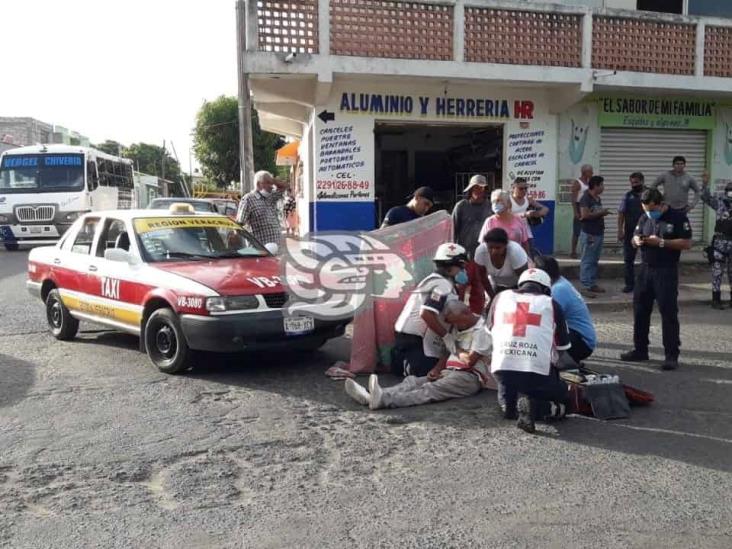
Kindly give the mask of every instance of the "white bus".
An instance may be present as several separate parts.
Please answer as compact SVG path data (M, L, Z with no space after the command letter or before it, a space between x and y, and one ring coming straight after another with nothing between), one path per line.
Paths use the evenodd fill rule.
M0 240L8 251L17 250L21 244L48 244L56 242L78 217L85 212L114 209L128 209L136 205L132 161L110 155L91 148L65 145L38 145L7 150L0 158Z

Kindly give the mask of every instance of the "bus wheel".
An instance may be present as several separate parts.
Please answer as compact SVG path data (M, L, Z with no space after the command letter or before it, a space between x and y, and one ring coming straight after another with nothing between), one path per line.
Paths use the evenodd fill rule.
M16 251L19 249L19 245L16 243L4 243L4 246L7 251Z

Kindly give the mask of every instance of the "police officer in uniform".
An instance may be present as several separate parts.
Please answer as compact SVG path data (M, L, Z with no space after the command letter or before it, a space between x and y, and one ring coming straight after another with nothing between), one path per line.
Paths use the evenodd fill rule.
M488 325L493 342L491 372L498 385L498 399L505 419L518 419L517 427L532 434L535 430L535 419L564 418L568 401L568 387L559 377L552 365L557 363L560 352L571 348L570 337L562 309L551 297L551 280L547 272L532 267L521 274L517 290L504 290L494 298L489 312Z
M464 268L467 258L466 249L456 243L443 243L437 249L433 259L435 270L420 282L410 296L395 324L395 343L391 356L391 369L393 374L399 376L425 376L437 364L438 360L449 352L455 352L454 338L449 333L449 326L444 318L444 311L447 301L459 299L455 284L465 284L468 280L467 274Z
M642 262L636 278L634 292L634 349L620 355L622 361L648 361L648 353L650 321L654 300L657 304L662 321L663 344L665 352L665 359L662 365L663 370L673 370L677 368L680 345L678 310L678 265L681 251L691 249L692 232L688 218L682 211L669 208L663 201L663 194L656 189L648 189L641 194L641 201L644 212L634 232L633 245L640 249Z
M727 183L724 192L715 196L710 193L705 177L704 186L702 190L702 201L716 212L716 218L712 248L712 286L713 292L712 307L716 309L723 309L721 298L721 287L725 264L731 292L730 297L730 306L732 306L732 182Z
M633 246L632 241L634 230L643 212L641 204L641 194L644 188L644 175L640 172L634 172L629 176L631 189L623 196L618 208L618 241L623 244L625 285L622 291L627 294L633 291L635 278L634 265L637 252L637 248Z

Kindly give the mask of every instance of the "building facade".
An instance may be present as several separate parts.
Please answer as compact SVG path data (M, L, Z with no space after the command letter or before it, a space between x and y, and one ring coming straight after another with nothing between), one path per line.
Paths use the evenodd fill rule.
M29 146L39 144L62 144L78 146L90 146L89 138L78 133L61 126L49 124L29 117L0 117L0 142L8 146Z
M339 229L368 230L377 227L388 207L402 203L413 188L430 184L437 192L437 207L452 208L471 173L484 173L495 187L507 188L515 177L528 178L532 196L549 206L551 216L534 232L543 252L568 251L571 238L572 212L569 188L586 162L606 178L605 205L615 209L633 171L643 171L649 180L670 168L673 155L686 155L689 172L700 178L706 168L717 188L732 178L732 14L703 0L656 2L640 0L577 0L553 4L483 0L423 0L419 2L352 0L248 1L244 64L262 128L298 138L304 179L297 197L302 232ZM691 217L697 239L710 235L711 216L698 205ZM608 235L614 230L616 216L609 216ZM653 12L660 6L675 13ZM707 6L716 17L702 15Z

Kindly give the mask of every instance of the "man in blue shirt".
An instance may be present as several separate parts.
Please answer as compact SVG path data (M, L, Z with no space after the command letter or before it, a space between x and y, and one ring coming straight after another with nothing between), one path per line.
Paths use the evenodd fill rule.
M577 363L589 357L595 349L597 341L594 325L588 308L580 294L568 280L560 275L558 262L552 256L538 256L535 260L536 268L543 270L549 274L552 284L551 292L553 298L562 308L569 331L571 347L567 352L572 358Z
M428 186L417 188L408 204L394 207L388 210L382 224L382 228L414 220L427 214L434 204L434 191Z

